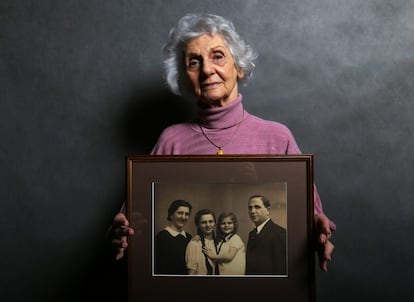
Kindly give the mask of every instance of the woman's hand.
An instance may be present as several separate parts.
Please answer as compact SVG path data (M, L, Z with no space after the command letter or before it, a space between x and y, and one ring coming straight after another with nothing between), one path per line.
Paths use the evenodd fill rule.
M110 229L108 233L108 236L111 241L111 244L115 252L115 259L118 260L124 257L125 250L128 246L127 237L134 234L134 230L129 226L129 222L126 217L124 213L118 213L114 218Z
M334 244L330 240L332 236L332 231L330 225L330 220L325 214L321 213L316 213L314 216L315 226L315 230L317 249L319 261L319 265L321 269L326 272L328 271L327 265L331 261L332 255L334 248Z
M200 235L196 234L196 236L195 234L191 240L194 241L200 241L201 239Z
M216 252L209 248L205 247L203 247L202 250L204 254L208 257L213 260L215 259L217 255Z

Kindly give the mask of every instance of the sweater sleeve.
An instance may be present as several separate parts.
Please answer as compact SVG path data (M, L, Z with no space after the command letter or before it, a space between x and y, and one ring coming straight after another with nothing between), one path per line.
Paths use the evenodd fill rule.
M159 137L151 152L151 155L163 155L170 154L169 150L168 152L167 149L167 148L164 142L165 141L165 136L169 137L165 133L165 129L164 131Z
M288 143L286 151L286 154L300 154L302 153L296 142L296 141L291 131L287 128L286 129L287 133L288 132L289 136ZM324 214L322 203L316 186L314 183L314 213L322 213ZM336 226L334 222L330 220L330 226L332 230L336 230Z

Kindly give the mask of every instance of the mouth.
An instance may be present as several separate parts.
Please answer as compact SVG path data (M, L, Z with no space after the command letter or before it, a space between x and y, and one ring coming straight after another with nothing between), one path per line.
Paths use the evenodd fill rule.
M222 83L218 82L213 82L211 83L204 83L201 85L202 89L208 89L206 90L214 88Z

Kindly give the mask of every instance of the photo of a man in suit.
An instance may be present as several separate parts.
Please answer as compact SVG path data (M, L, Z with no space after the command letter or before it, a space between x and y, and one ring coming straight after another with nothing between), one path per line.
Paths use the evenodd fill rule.
M286 229L273 222L270 217L270 210L271 206L270 202L265 196L259 195L254 195L249 198L248 205L248 213L251 220L256 226L249 234L246 252L246 275L287 275L287 263L286 254L287 250L286 241Z

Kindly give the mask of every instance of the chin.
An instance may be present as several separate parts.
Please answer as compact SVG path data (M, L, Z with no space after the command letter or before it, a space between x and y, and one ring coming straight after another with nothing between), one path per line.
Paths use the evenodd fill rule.
M210 103L216 103L221 101L222 100L226 99L226 96L220 93L213 93L210 91L211 92L203 93L202 93L200 97L203 101L203 102Z

